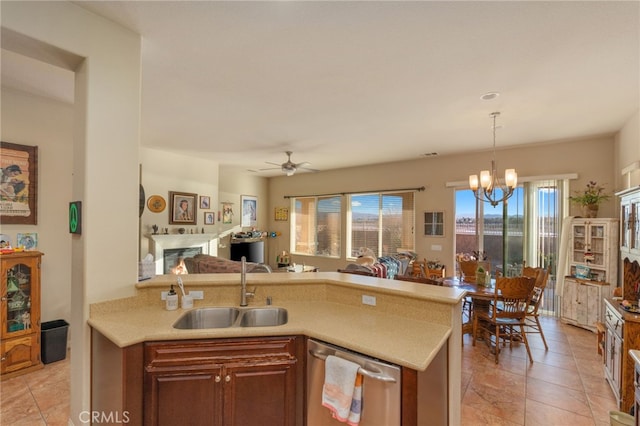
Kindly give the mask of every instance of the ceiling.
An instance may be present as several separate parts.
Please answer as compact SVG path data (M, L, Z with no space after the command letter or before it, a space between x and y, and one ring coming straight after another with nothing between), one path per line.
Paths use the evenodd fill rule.
M293 151L292 162L309 162L308 168L323 170L419 158L432 152L440 155L492 149L491 111L500 111L496 146L503 147L616 133L640 106L640 3L606 1L560 2L449 1L445 2L287 1L240 2L188 1L74 1L78 5L142 35L142 86L141 145L214 159L222 165L254 170L260 176L279 175L280 170L258 171L286 160L285 151ZM2 85L62 99L72 99L72 74L57 67L48 70L36 61L9 52L3 44ZM500 92L496 100L484 101L480 96L488 92Z

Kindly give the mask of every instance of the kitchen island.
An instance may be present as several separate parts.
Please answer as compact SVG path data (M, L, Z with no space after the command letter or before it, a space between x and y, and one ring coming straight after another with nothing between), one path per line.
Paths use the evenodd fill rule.
M192 330L173 329L172 325L185 311L166 311L159 295L177 281L175 276L165 275L137 284L137 296L92 304L89 323L92 328L92 410L126 411L131 420L128 424L143 424L145 405L142 395L151 385L145 375L151 368L144 349L162 342L179 345L181 340L188 346L199 342L237 342L243 339L265 343L270 339L286 339L297 374L294 381L297 387L304 386L303 370L305 362L304 339L309 337L399 365L403 368L403 424L418 424L419 418L429 413L419 413L420 385L422 373L428 372L431 365L444 358L445 384L438 392L446 395L447 424L459 425L461 368L461 302L465 291L421 284L330 272L301 274L248 274L247 285L251 289L255 288L255 296L250 301L250 306L264 306L269 296L274 305L288 310L288 323L273 327L238 327ZM204 300L196 300L194 308L213 306L238 306L240 298L239 274L200 274L182 276L187 291L204 291ZM293 424L304 424L304 407L302 398L297 402ZM374 300L375 305L363 304L363 295L369 304ZM295 393L303 394L303 387Z

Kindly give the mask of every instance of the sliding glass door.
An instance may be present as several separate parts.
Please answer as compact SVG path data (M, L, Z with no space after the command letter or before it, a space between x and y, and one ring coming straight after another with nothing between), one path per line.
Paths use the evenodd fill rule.
M531 266L549 267L551 271L550 278L545 294L544 309L550 312L555 312L555 273L560 225L562 216L561 207L563 181L550 180L544 181L526 182L517 188L508 200L493 208L489 203L477 201L470 189L456 190L456 253L484 252L492 266L492 276L497 271L507 276L519 275L524 264Z

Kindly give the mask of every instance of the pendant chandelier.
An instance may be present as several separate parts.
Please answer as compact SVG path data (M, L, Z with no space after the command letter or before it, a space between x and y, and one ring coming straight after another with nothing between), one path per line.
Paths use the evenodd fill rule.
M476 174L469 176L469 184L476 198L481 201L490 203L494 207L503 202L513 195L513 192L517 184L517 174L515 169L506 169L505 174L504 183L501 183L498 177L495 158L496 134L496 119L500 112L492 112L491 116L493 119L493 158L491 162L491 169L481 171L479 180ZM496 189L502 189L502 197L498 199L496 193Z

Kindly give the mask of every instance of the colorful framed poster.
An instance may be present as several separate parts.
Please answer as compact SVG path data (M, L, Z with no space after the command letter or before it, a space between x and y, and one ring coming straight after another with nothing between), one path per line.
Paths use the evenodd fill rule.
M276 207L275 210L275 221L287 221L288 219L289 213L289 209L286 207Z
M233 204L231 203L222 203L222 223L225 224L231 224L233 220Z
M4 142L0 142L0 224L37 224L37 172L38 162L37 158L38 148L34 146L27 146Z

